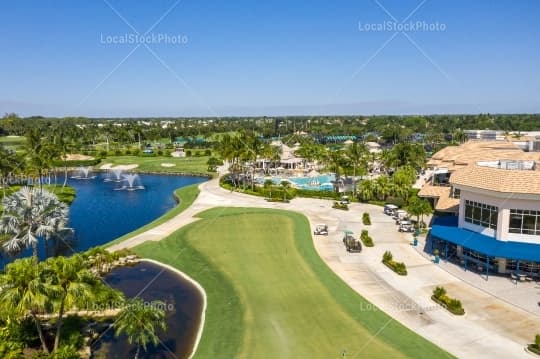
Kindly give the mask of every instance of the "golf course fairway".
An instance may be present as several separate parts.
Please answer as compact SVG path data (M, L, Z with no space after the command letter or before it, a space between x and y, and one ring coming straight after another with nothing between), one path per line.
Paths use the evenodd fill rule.
M370 304L339 279L320 258L314 248L307 219L299 213L276 210L249 208L226 208L218 207L198 214L201 220L182 228L162 241L145 243L133 249L141 257L151 258L178 268L200 283L206 291L208 303L203 333L195 358L398 358L402 357L427 358L451 357L448 353L406 328Z

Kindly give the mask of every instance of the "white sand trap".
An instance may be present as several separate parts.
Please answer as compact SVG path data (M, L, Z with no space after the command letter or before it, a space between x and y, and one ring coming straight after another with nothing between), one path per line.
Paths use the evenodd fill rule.
M134 169L138 167L140 165L136 164L120 165L118 165L114 166L114 165L110 163L107 163L100 166L100 169L110 169L129 170Z
M164 167L173 167L177 165L173 163L172 163L161 163L161 166Z
M86 155L78 154L68 154L64 157L67 161L76 160L93 160L94 158L94 157Z

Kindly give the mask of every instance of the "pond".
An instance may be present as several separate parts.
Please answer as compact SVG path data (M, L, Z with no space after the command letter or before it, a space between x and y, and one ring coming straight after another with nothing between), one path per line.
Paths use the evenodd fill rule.
M127 185L126 181L118 182L108 181L112 175L105 173L91 175L88 179L78 179L70 178L68 184L74 187L76 191L76 197L70 208L68 226L75 229L75 238L66 244L59 243L64 248L54 248L51 244L47 250L41 242L40 255L42 259L50 255L65 254L83 251L95 246L102 245L143 226L161 216L177 204L173 194L177 188L205 181L204 177L139 174L135 180L134 186L142 185L144 189L131 191L119 189ZM5 257L0 260L0 265L2 266L14 259ZM31 255L31 250L26 250L17 257L23 257Z
M146 352L141 350L140 358L158 359L175 358L188 358L193 349L201 321L201 315L204 305L204 299L202 295L193 283L167 268L148 262L142 262L133 267L126 267L116 268L105 278L105 282L114 288L122 291L129 298L137 296L141 298L146 302L157 300L164 302L166 310L167 331L158 333L160 342L157 346L149 345ZM134 357L136 346L128 344L126 336L115 337L113 331L109 329L92 347L93 357L110 359Z

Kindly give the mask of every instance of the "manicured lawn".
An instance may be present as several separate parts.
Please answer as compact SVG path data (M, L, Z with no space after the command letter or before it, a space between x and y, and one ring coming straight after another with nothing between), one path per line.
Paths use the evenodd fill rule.
M107 247L132 237L148 230L157 226L174 217L179 214L191 205L195 200L200 192L199 187L198 189L199 184L194 184L184 187L178 189L174 192L179 201L178 205L160 217L144 226L139 228L116 239L106 244L105 247Z
M199 214L203 219L187 226L160 242L144 243L134 249L139 255L155 259L174 266L190 275L205 288L208 298L208 306L204 331L196 357L201 358L394 358L404 357L425 358L448 357L447 353L377 310L340 280L320 259L314 248L307 219L300 214L276 210L233 208L216 208Z
M215 175L215 173L208 172L208 167L207 162L209 158L208 156L178 158L168 157L155 157L133 156L116 156L104 158L99 166L107 163L111 163L117 165L138 164L139 166L136 170L143 171L165 173L190 173ZM176 165L173 167L163 167L161 163L169 163Z

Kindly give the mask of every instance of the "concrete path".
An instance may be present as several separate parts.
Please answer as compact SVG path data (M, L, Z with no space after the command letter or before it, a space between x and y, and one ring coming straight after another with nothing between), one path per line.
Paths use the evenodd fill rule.
M531 358L524 350L524 346L532 341L536 333L540 331L540 312L529 312L501 300L459 279L455 275L434 264L409 244L411 235L397 232L392 219L383 214L380 207L363 204L350 204L350 212L331 209L332 201L301 198L295 199L288 204L267 202L261 198L227 191L219 187L218 179L214 179L200 185L201 193L191 207L164 224L113 246L110 250L132 247L144 242L161 240L183 226L197 220L193 216L204 210L218 206L277 208L296 211L307 216L313 229L317 223L327 223L331 232L327 237L315 236L313 240L318 253L333 271L353 289L375 305L367 308L358 307L358 311L382 310L407 327L455 355L464 358ZM342 243L343 230L350 229L358 236L362 227L361 218L362 212L369 212L372 220L372 226L366 226L375 243L375 247L363 249L362 253L354 254L346 252ZM466 311L465 317L455 317L430 300L433 287L443 284L449 295L460 299ZM381 263L382 254L386 250L391 250L395 259L406 263L410 275L404 277L398 276ZM533 301L537 300L535 291L530 291L529 295ZM381 323L382 330L390 323Z

